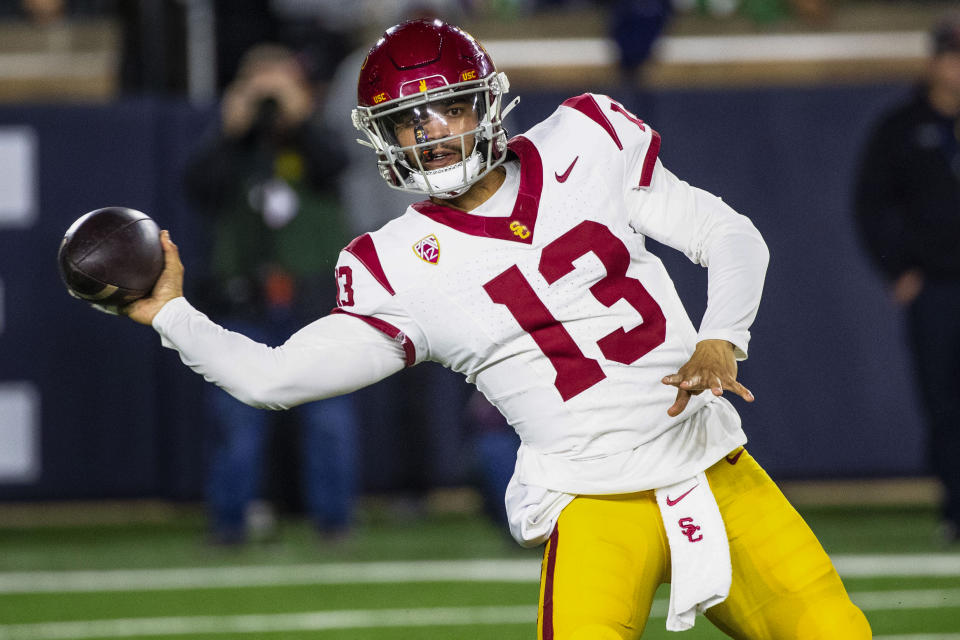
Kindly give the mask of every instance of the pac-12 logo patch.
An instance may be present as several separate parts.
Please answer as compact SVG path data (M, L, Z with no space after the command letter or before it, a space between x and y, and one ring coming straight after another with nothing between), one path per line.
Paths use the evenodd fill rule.
M435 235L431 234L417 242L412 248L419 258L428 263L436 265L439 259L439 244Z

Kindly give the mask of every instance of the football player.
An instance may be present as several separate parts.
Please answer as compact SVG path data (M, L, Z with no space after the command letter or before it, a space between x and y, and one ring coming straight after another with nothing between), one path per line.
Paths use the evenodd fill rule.
M168 233L163 236L167 266L151 296L127 307L130 318L153 326L188 366L247 403L276 410L357 389L427 359L462 373L499 409L522 438L506 500L511 532L522 545L545 544L537 631L541 639L635 639L642 635L657 586L671 582L668 629L688 629L700 612L730 637L754 639L871 638L869 624L848 595L829 558L806 524L747 450L739 417L724 391L753 402L752 393L737 380L737 361L747 358L749 330L759 304L768 258L767 247L751 222L712 195L676 178L659 161L660 136L651 126L609 97L589 93L567 99L549 118L509 141L501 120L516 103L502 104L509 84L480 44L460 29L439 21L413 21L390 28L374 46L360 70L354 125L365 135L388 186L429 196L377 231L358 237L345 248L335 269L340 291L337 309L294 334L282 347L270 348L220 328L182 298L183 268ZM644 248L645 236L672 247L708 269L708 305L699 329L693 326L661 261Z

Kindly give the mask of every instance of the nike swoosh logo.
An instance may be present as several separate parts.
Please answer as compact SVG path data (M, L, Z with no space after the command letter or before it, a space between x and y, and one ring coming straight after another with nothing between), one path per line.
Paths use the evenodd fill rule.
M734 465L737 463L739 458L743 453L746 450L742 448L733 455L728 455L724 458L729 464Z
M699 486L699 483L692 487L675 499L671 499L668 495L666 498L666 502L668 506L672 507L678 503L695 489Z
M568 178L574 166L577 162L580 156L576 156L574 160L569 166L563 174L559 174L555 173L556 180L560 183L564 183Z

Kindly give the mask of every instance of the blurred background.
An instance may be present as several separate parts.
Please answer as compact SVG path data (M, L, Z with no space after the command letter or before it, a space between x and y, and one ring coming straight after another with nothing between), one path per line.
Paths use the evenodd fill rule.
M212 439L202 382L146 328L98 313L67 295L57 273L56 249L69 223L89 210L114 204L140 209L172 232L186 263L188 297L203 296L217 231L185 188L192 160L223 118L221 100L240 70L241 57L255 45L276 42L294 52L309 82L337 167L338 231L355 237L400 213L389 189L354 173L374 161L358 147L349 117L361 55L383 29L410 15L433 14L462 25L484 44L522 101L505 123L515 135L551 113L563 99L588 91L611 94L661 134L664 165L690 183L715 193L755 222L773 256L742 379L758 398L751 406L737 401L753 454L798 504L924 509L923 529L912 534L922 548L930 547L940 486L932 475L901 309L893 302L857 234L852 204L860 151L877 116L911 93L929 55L929 29L956 2L869 0L445 0L414 2L366 0L5 0L0 3L0 529L110 522L165 523L186 513L199 537ZM516 445L461 380L429 363L356 394L356 522L419 521L440 510L498 522L498 468ZM297 519L306 512L298 421L282 415L267 434L256 513L272 535L278 519ZM705 272L671 249L653 247L666 263L696 323L706 305ZM6 568L32 568L12 559L19 547L10 543Z

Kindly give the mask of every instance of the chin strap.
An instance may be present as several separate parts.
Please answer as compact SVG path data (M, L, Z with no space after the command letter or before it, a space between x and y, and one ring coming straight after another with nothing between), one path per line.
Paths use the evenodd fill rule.
M519 104L520 100L520 96L517 96L505 107L501 110L500 121L502 122L505 117Z

